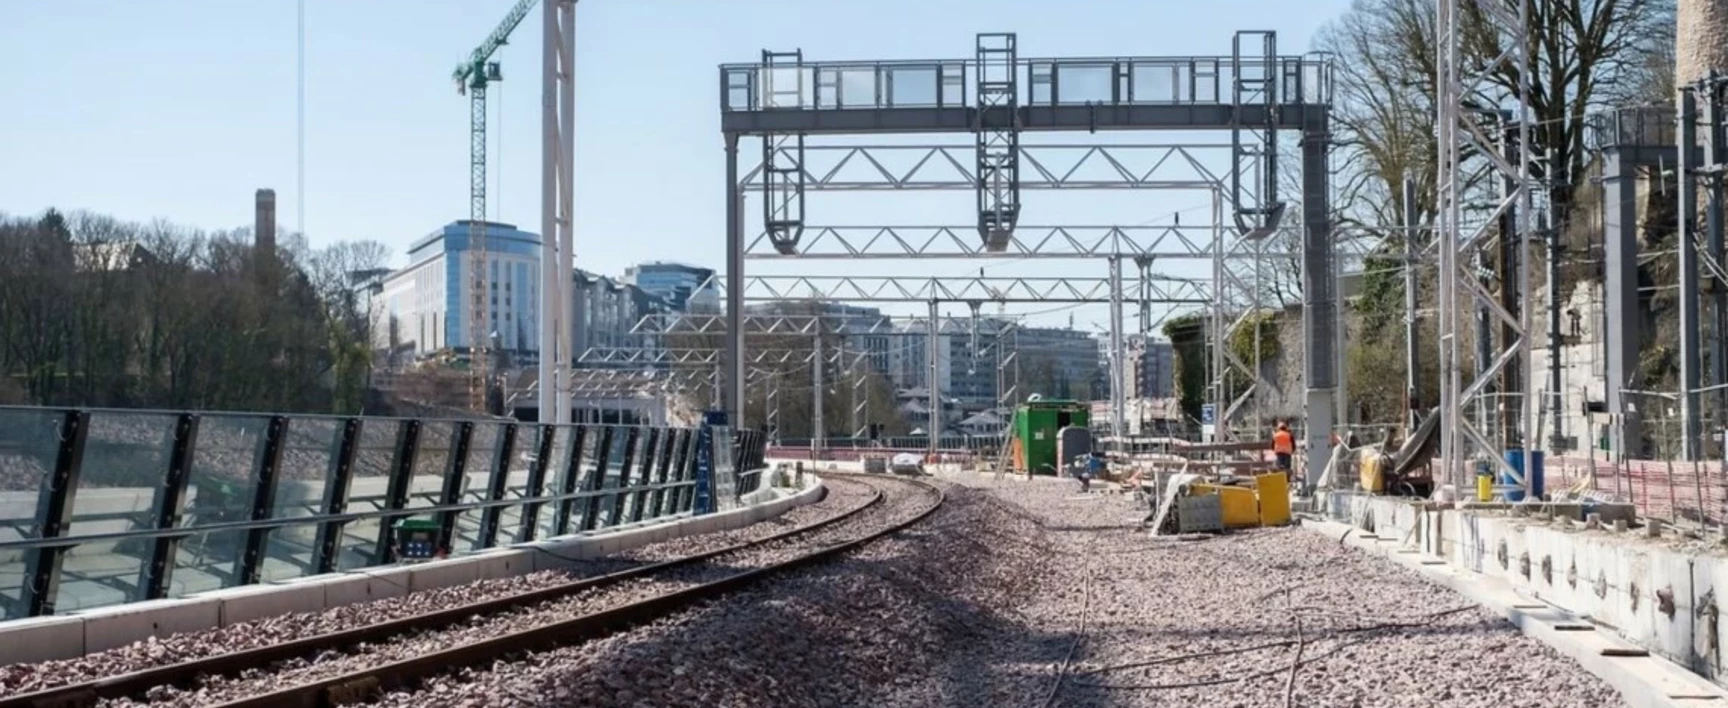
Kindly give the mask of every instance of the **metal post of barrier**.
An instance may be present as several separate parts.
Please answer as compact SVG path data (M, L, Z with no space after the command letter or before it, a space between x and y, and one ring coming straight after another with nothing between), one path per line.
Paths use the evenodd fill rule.
M250 521L270 520L274 510L280 464L290 423L286 416L274 416L269 421L258 460L256 479L250 506ZM260 581L270 533L274 530L268 527L260 527L246 530L243 553L236 559L235 575L243 585L255 584Z
M174 431L169 464L162 486L157 490L154 502L155 528L165 530L178 527L183 514L199 422L198 415L187 413L179 415ZM165 535L153 539L151 558L143 567L137 586L142 595L139 599L151 600L166 598L183 535Z
M555 462L560 465L557 487L557 493L560 498L555 507L552 536L562 536L569 534L576 503L575 499L570 497L582 487L582 475L580 467L584 450L597 439L592 428L588 424L572 426L571 440L565 458Z
M398 511L406 508L418 448L421 423L417 420L409 420L404 422L398 432L385 498L385 511ZM387 517L381 519L372 557L372 565L388 563L394 556L393 547L395 540L394 518Z
M535 425L537 432L534 457L530 463L527 478L527 498L536 499L545 496L547 470L552 463L551 457L553 453L555 438L560 426L545 424ZM538 520L545 502L540 501L529 501L524 504L515 538L516 543L525 543L535 540L538 527Z
M361 440L363 421L359 418L349 418L344 423L335 445L335 449L327 476L321 506L321 513L328 516L345 513L353 472L353 466ZM338 521L328 521L319 524L315 541L313 567L315 574L331 573L338 569L342 534L345 523Z
M475 424L465 420L457 425L443 477L439 501L440 505L448 506L460 503L466 480L467 460ZM461 512L447 511L438 514L438 532L436 548L439 553L448 554L453 552L457 522Z
M89 424L89 415L81 411L67 411L59 428L59 445L54 466L38 498L36 517L40 539L54 539L64 537L71 526L73 506L79 481ZM21 603L25 616L53 615L58 593L61 566L67 548L58 546L45 546L29 551Z
M601 496L598 492L604 485L613 450L613 440L617 430L612 426L602 426L594 453L595 464L584 477L581 487L582 491L589 494L584 505L580 527L584 532L598 529L601 510Z
M510 471L510 465L518 432L518 425L508 422L501 427L488 481L487 500L491 502L498 502L503 500L507 494ZM488 506L481 511L481 520L476 548L490 548L496 546L503 506ZM530 490L528 496L538 495L538 490Z

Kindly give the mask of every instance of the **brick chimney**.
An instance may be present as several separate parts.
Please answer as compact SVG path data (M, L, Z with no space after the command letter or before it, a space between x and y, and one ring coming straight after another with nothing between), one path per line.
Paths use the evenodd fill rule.
M255 206L254 247L261 253L274 253L276 242L276 202L274 189L260 189L256 191Z

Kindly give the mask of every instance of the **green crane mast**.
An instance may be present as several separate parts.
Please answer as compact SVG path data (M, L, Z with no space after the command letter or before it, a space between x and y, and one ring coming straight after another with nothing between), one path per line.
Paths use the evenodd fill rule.
M477 412L488 413L491 324L489 314L490 276L486 237L486 111L486 90L489 83L502 80L499 63L490 60L539 0L519 0L483 43L472 51L468 58L458 65L452 75L459 94L470 95L471 109L469 259L469 305L466 324L470 347L470 408Z

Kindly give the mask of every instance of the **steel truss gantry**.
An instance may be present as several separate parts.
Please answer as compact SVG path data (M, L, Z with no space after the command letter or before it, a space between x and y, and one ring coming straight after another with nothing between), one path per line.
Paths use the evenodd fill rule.
M1529 253L1537 185L1533 177L1530 100L1532 59L1528 42L1529 4L1451 0L1437 0L1437 206L1434 236L1438 259L1441 464L1446 482L1466 490L1470 460L1487 460L1528 489L1528 479L1507 462L1500 450L1517 445L1527 452L1522 469L1529 470L1528 451L1541 442L1526 434L1536 429L1534 398L1526 392L1533 375L1530 340ZM1465 376L1462 349L1468 312L1483 311L1500 324L1501 337L1488 348L1484 331L1477 334L1479 355L1475 375ZM1467 203L1483 198L1466 187L1483 163L1500 184L1486 217L1467 220ZM1503 262L1499 294L1490 291L1477 267L1495 245ZM1488 45L1500 51L1485 62L1471 53L1473 47L1483 46L1476 33L1485 31ZM1498 382L1498 415L1491 415L1484 395ZM1510 91L1493 88L1494 75L1512 75L1516 84Z
M784 258L819 254L808 242L840 241L834 228L811 231L808 191L971 189L977 193L973 246L956 248L964 257L1033 249L1018 232L1028 212L1021 198L1026 189L1222 189L1228 196L1233 234L1240 236L1275 228L1285 206L1276 196L1278 135L1300 133L1303 165L1302 203L1304 293L1310 450L1327 450L1337 384L1337 321L1327 161L1329 142L1329 66L1323 57L1278 57L1272 32L1238 32L1231 55L1221 57L1022 59L1015 34L979 34L974 58L928 62L808 63L801 54L766 54L759 64L721 66L721 121L727 156L728 281L745 284L727 291L727 316L742 319L744 302L757 290L743 272L745 252L764 253L745 242L744 193L763 191L763 244ZM1122 283L1122 258L1133 258L1144 273L1147 251L1099 253L1099 247L1072 242L1071 249L1110 262L1108 281L1041 289L1019 286L1027 302L1109 302L1112 310L1113 371L1121 371L1123 303L1166 298ZM1228 130L1228 145L1105 145L1046 147L1021 142L1027 131ZM1002 292L940 284L867 286L836 278L829 288L800 286L796 293L838 299L885 295L898 302L929 297L934 312L937 299L1005 302ZM810 144L818 137L889 133L970 133L972 145L871 146ZM730 410L736 415L743 397L743 340L747 324L729 326ZM901 242L880 250L841 243L828 257L894 256L932 249ZM762 138L763 164L740 178L737 142L745 136ZM1228 149L1230 171L1216 175L1194 156L1196 149ZM1214 302L1219 294L1196 285L1167 300ZM1310 455L1310 479L1325 467L1325 455ZM763 288L771 298L795 292Z
M858 436L868 415L868 399L860 396L867 379L863 360L873 352L846 348L846 338L856 336L879 338L926 337L933 356L940 338L970 334L972 356L980 354L979 335L986 333L981 323L995 324L990 348L995 359L997 406L1007 406L1014 400L1020 385L1018 349L1018 323L1009 319L980 317L981 301L968 301L972 314L966 319L940 316L932 301L932 318L908 318L817 315L754 315L744 318L749 333L809 336L812 342L811 348L771 348L745 354L747 361L755 365L796 363L813 364L819 353L838 370L845 366L845 354L852 354L850 370L853 375L851 427ZM582 363L593 365L692 366L697 367L715 366L724 361L719 350L699 347L654 348L592 348L583 353ZM684 334L713 334L722 332L726 322L722 316L655 313L642 317L631 332L663 335ZM823 448L825 407L820 393L824 390L825 366L812 366L813 422L812 449L819 452ZM779 382L769 387L768 426L777 430ZM842 343L830 353L822 351L824 335L839 337ZM932 385L931 405L940 406L939 391ZM895 326L897 322L925 328L921 332ZM752 369L757 374L780 375L778 370ZM716 369L709 380L719 387L720 371ZM932 378L936 373L936 359L929 359ZM1011 340L1012 351L1002 343ZM1012 370L1013 382L1007 380Z
M1044 277L955 277L931 278L880 276L747 276L743 296L746 301L816 300L825 301L911 302L943 301L947 302L1058 303L1108 302L1113 295L1112 278ZM1154 303L1204 305L1212 301L1203 280L1150 275L1128 283L1138 294L1124 299L1131 302L1149 301ZM722 292L728 292L728 281L719 275L705 286L712 285Z
M805 145L796 175L774 170L767 159L746 173L741 189L747 193L776 193L783 188L781 179L800 179L804 191L837 191L942 190L979 191L987 196L979 211L993 224L997 219L995 201L1018 202L1018 193L1006 194L1012 180L1017 190L1085 189L1090 190L1209 189L1226 179L1203 162L1208 153L1229 155L1232 144L1176 143L1172 144L1052 145L1025 145L988 153L992 164L1006 165L1009 154L1030 169L1026 177L1020 177L1018 168L986 166L981 172L965 166L976 146L953 144L892 145ZM1004 205L999 210L1007 216L1017 211ZM1011 223L1005 215L1001 224Z

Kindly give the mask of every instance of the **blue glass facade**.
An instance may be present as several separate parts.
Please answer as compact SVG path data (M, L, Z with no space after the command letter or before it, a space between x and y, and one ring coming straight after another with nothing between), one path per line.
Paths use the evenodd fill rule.
M687 302L695 298L700 302L706 300L717 301L718 293L712 282L714 271L710 269L676 263L654 262L631 267L626 272L626 280L643 290L667 301L675 308L684 309Z
M485 222L490 291L486 296L490 322L485 323L489 332L496 332L498 345L505 349L523 352L538 352L539 263L542 245L540 236L505 223ZM413 243L409 250L410 268L442 256L443 278L442 311L435 313L444 323L436 346L462 350L470 346L468 323L468 254L471 246L471 221L463 220L453 222Z

